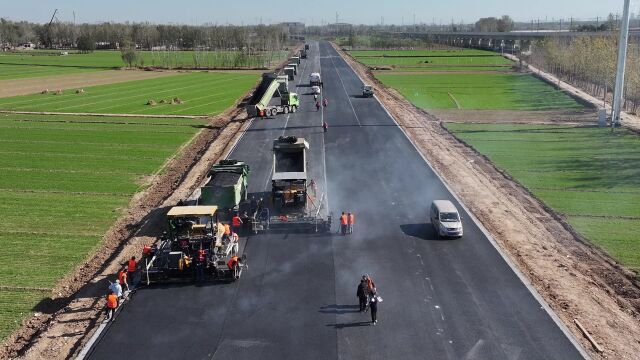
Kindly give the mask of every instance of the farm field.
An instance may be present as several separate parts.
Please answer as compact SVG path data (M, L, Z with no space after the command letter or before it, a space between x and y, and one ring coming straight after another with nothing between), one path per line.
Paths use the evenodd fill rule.
M195 135L207 121L202 119L112 118L84 116L53 116L0 114L0 167L3 175L0 180L0 243L4 249L0 256L0 339L19 326L22 318L38 308L37 304L49 294L56 282L96 249L104 233L127 205L133 194L141 189L143 178L159 171L166 160Z
M0 53L0 80L63 74L95 70L120 68L126 66L121 57L121 51L116 51L103 50L90 53L75 53L71 52L67 55L61 56L60 52L42 51L27 51L19 53ZM240 52L226 51L139 51L140 60L135 64L139 66L151 66L165 68L261 68L270 66L284 59L287 54L283 51L263 53L248 55Z
M450 124L446 125L456 136L490 158L493 163L506 171L536 196L564 217L581 234L605 250L613 257L636 272L640 272L640 241L637 236L640 230L640 162L640 138L629 130L621 129L612 134L610 129L545 125Z
M409 66L413 67L417 66L426 67L437 65L490 65L494 66L499 65L512 65L511 61L503 57L496 55L492 56L461 56L455 57L451 56L441 57L363 57L357 59L365 65L405 67Z
M84 88L85 93L77 94L71 89L59 95L53 93L39 94L0 98L0 110L43 111L75 113L90 113L168 115L215 115L229 107L255 84L259 77L258 72L242 72L193 72L158 78L89 87ZM184 102L180 104L169 104L173 98L178 98ZM155 101L157 105L146 105L149 100ZM163 99L166 103L160 103Z
M458 74L454 72L450 74L417 74L413 76L376 74L377 78L387 85L397 90L416 106L427 109L504 109L521 110L580 109L584 107L568 96L530 75L514 74Z
M417 56L423 57L444 56L458 57L463 56L495 56L496 53L484 50L468 49L437 50L436 50L360 50L350 51L351 55L357 58L366 57L373 57L394 56L398 57Z

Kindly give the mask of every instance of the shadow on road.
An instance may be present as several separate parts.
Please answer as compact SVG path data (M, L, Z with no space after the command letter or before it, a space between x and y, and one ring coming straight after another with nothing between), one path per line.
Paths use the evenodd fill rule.
M433 241L444 241L449 239L443 238L439 238L438 235L433 227L430 223L423 223L419 224L408 224L400 225L402 232L407 235L412 237L416 237L424 240Z
M359 305L344 305L332 304L334 305L329 305L321 307L319 311L321 313L332 314L336 314L357 313L359 312Z
M345 323L327 324L326 326L330 327L334 327L336 329L349 328L354 327L369 326L371 325L371 321L361 321L359 322Z

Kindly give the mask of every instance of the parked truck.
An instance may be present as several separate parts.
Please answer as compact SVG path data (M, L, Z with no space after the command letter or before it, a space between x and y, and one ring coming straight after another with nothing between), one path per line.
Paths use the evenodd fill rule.
M293 62L299 64L301 63L301 61L300 57L296 56L290 58L290 62Z
M299 52L299 57L302 59L306 59L307 57L307 49L301 49Z
M320 73L314 72L309 75L309 80L310 86L322 86L322 82Z
M288 66L283 69L283 73L289 77L287 78L291 81L293 81L295 76L295 69L292 67L291 67Z
M248 177L250 170L248 165L240 160L222 160L210 168L205 184L201 189L200 195L198 203L202 205L216 205L219 213L230 213L238 211L240 202L247 200L247 195Z
M294 75L297 75L298 73L298 64L296 63L290 63L286 66L288 67L292 67L294 70Z
M304 46L304 50L309 50L310 48L309 44L305 44Z

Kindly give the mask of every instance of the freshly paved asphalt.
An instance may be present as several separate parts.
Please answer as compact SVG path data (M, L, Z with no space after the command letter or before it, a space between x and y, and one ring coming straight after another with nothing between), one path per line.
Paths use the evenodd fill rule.
M342 210L356 213L355 234L345 237L335 234L265 234L243 239L243 250L248 255L249 269L237 283L225 284L152 286L138 291L91 352L91 359L420 359L578 359L582 356L461 207L465 234L460 240L438 240L428 223L428 206L434 198L456 201L376 100L360 98L362 82L328 43L313 43L309 58L301 64L302 74L295 79L303 102L299 113L254 122L229 157L247 161L251 166L250 193L269 191L272 161L271 141L282 134L303 136L310 142L309 170L318 185L318 193L329 192L325 204L336 218ZM359 313L355 294L358 280L363 273L371 274L384 301L379 305L379 323L373 327L367 314ZM317 112L307 86L309 72L321 71L328 108ZM328 134L322 134L322 117L330 124Z

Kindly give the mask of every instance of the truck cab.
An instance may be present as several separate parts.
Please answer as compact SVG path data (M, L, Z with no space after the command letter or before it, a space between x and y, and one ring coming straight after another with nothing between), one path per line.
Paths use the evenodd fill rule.
M373 87L371 85L365 84L363 87L362 96L365 97L373 97L374 93Z
M274 140L273 153L272 200L275 208L280 209L288 207L305 209L307 198L307 181L306 150L310 147L305 139L293 136L283 137Z

